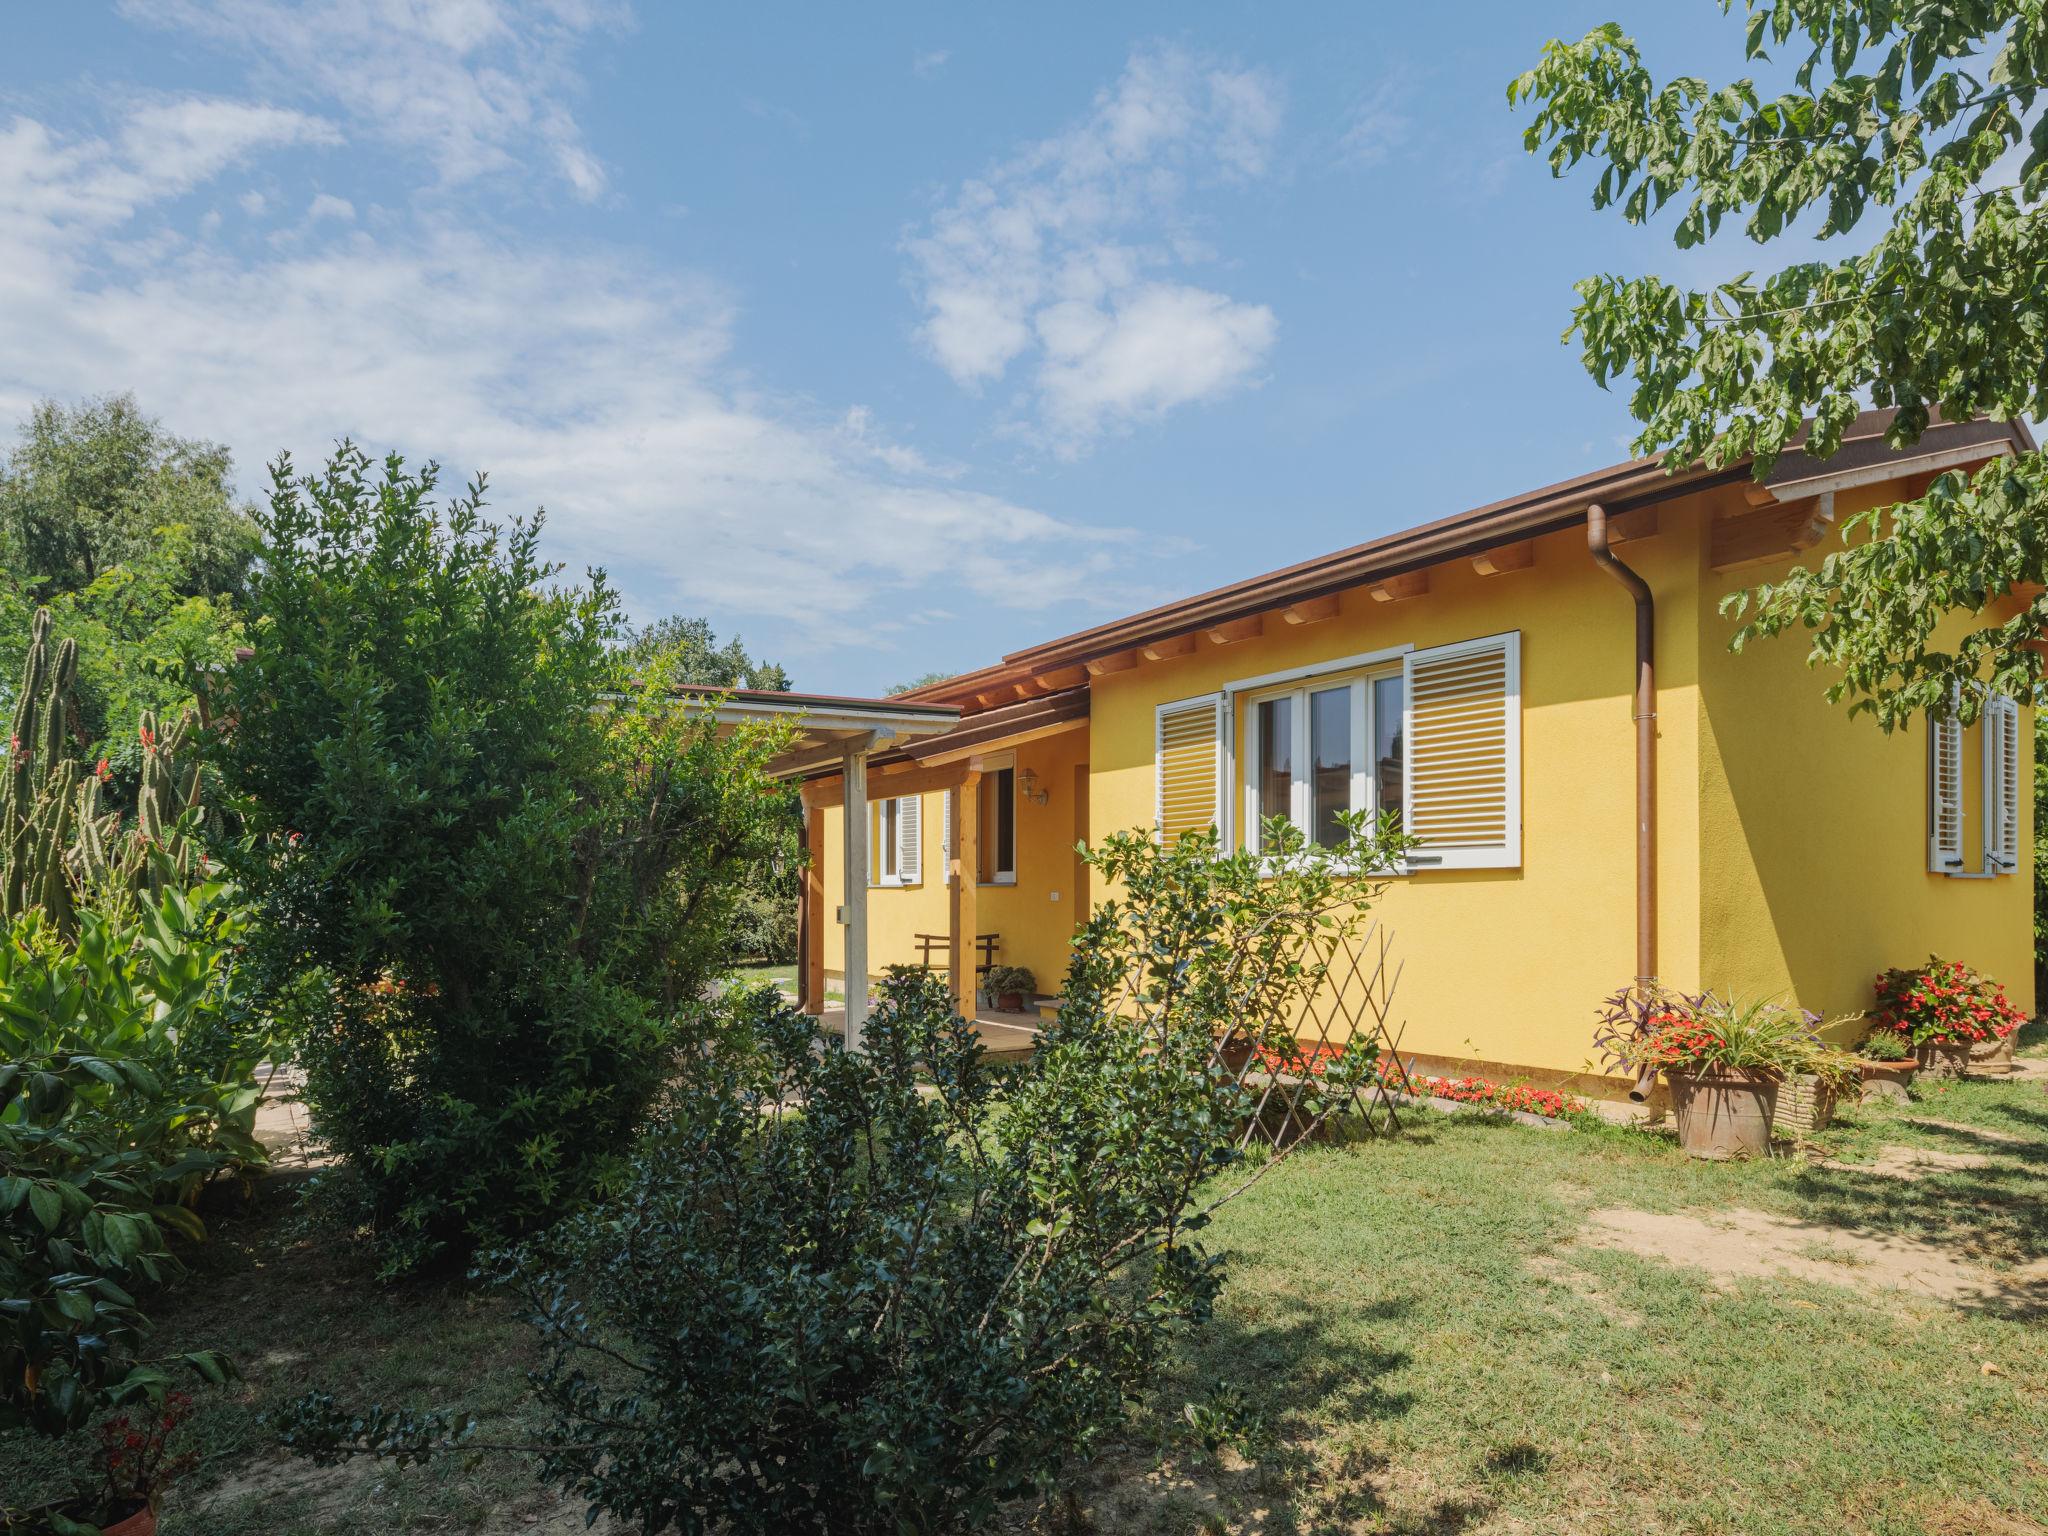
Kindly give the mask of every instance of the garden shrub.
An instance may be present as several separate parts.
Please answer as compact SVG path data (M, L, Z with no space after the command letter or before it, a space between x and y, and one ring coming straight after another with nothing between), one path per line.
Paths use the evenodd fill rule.
M1385 869L1407 845L1388 828L1358 829L1344 850L1311 850L1270 830L1281 857L1217 856L1213 837L1161 848L1147 835L1114 836L1091 859L1120 887L1080 935L1062 1010L1025 1064L993 1064L937 979L906 968L891 972L856 1055L833 1049L772 988L731 992L692 1011L672 1093L617 1198L570 1216L499 1266L547 1346L533 1381L543 1409L541 1476L642 1532L952 1532L987 1527L1010 1499L1049 1492L1117 1427L1180 1331L1208 1317L1222 1279L1221 1259L1201 1245L1212 1210L1278 1159L1227 1180L1255 1091L1214 1064L1218 1036L1243 1028L1265 1038L1324 977L1312 937L1351 932L1375 887L1350 869ZM453 1415L351 1410L315 1392L282 1417L285 1442L323 1461L361 1453L414 1459L472 1441ZM1313 1123L1372 1077L1376 1051L1361 1038L1304 1087Z
M171 1239L200 1240L205 1230L191 1208L200 1185L225 1167L264 1160L252 1130L259 1090L250 1079L263 1046L234 992L232 954L242 922L227 887L211 882L191 892L171 891L114 917L86 909L75 943L59 939L41 911L23 914L0 931L0 1431L25 1427L45 1434L69 1433L111 1404L163 1393L165 1373L141 1353L149 1329L133 1295L139 1286L161 1284L180 1268ZM183 1357L217 1380L223 1367L213 1356Z
M233 669L218 757L251 839L236 865L262 917L258 948L267 991L300 1018L310 1106L321 1131L369 1186L388 1271L414 1267L445 1246L519 1237L609 1184L670 1061L668 1009L699 992L719 960L738 870L783 849L787 824L760 771L775 741L756 732L720 738L707 710L678 708L658 667L634 684L612 649L618 603L598 573L582 588L555 587L537 552L540 518L495 527L482 516L483 481L442 504L433 466L413 474L395 457L377 475L362 451L345 444L319 474L294 479L288 459L274 465L261 562L247 584L253 651Z

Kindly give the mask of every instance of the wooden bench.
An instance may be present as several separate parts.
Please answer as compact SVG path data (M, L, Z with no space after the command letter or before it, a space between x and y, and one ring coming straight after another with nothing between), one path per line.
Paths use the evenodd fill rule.
M950 967L952 938L950 934L916 933L913 937L920 950L920 967L929 971ZM975 977L977 988L995 963L1000 941L999 933L978 934L974 941L980 956L975 969ZM940 956L935 964L934 957L935 950Z

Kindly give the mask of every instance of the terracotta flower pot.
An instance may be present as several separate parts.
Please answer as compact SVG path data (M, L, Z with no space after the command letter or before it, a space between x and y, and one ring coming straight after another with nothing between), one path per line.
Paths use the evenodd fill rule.
M1666 1071L1673 1114L1681 1147L1689 1156L1711 1160L1767 1156L1779 1085L1777 1078L1739 1070L1709 1075Z
M152 1507L145 1505L133 1514L116 1523L102 1527L102 1536L155 1536L157 1529L157 1515Z
M1023 996L1017 991L998 993L996 1000L997 1010L1005 1012L1025 1012Z
M1931 1077L1944 1079L1960 1077L1968 1067L1971 1047L1968 1042L1950 1042L1930 1041L1915 1047L1915 1057L1919 1067Z

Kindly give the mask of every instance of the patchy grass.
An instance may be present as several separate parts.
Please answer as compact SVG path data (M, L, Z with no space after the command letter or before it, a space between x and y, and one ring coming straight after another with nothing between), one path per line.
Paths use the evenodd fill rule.
M1560 1135L1473 1117L1410 1116L1404 1138L1303 1152L1220 1215L1212 1235L1231 1256L1231 1280L1212 1326L1182 1353L1159 1393L1076 1491L1101 1536L1216 1531L1292 1536L1315 1532L1868 1533L1872 1536L2043 1535L2048 1488L2048 1324L2016 1299L1951 1304L1874 1283L1870 1266L1839 1261L1832 1237L1935 1239L1997 1284L2048 1260L2048 1100L2038 1084L1971 1083L1928 1088L1914 1104L1856 1110L1822 1137L1827 1166L1806 1157L1738 1166L1688 1163L1662 1135L1603 1128ZM196 1278L159 1306L166 1345L221 1344L245 1361L247 1382L204 1399L197 1425L209 1462L165 1512L164 1536L580 1530L581 1511L537 1493L516 1459L408 1470L359 1466L323 1472L271 1452L255 1415L317 1383L356 1398L471 1411L496 1438L518 1438L529 1340L503 1307L453 1288L379 1292L351 1254L293 1229L289 1189L273 1184L254 1213L225 1221ZM1593 1212L1685 1213L1714 1221L1736 1209L1814 1225L1803 1278L1721 1278L1591 1240ZM1197 1444L1181 1409L1229 1387L1259 1433L1213 1454ZM1979 1166L1923 1166L1909 1180L1865 1171L1895 1146L1982 1155ZM0 1487L57 1472L48 1454L0 1447ZM1045 1525L1037 1511L1017 1511L1018 1529Z
M731 982L742 985L772 984L794 997L798 990L797 969L794 963L789 964L740 967L729 973ZM843 1001L843 987L841 983L827 979L826 989L828 1001Z

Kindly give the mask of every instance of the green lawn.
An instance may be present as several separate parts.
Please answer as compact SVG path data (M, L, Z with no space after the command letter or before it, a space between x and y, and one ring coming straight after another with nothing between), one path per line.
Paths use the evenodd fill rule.
M1081 1492L1099 1532L1698 1532L2044 1533L2048 1519L2048 1327L2023 1296L1954 1304L1878 1287L1834 1234L1937 1238L1996 1284L2048 1259L2048 1098L2039 1084L1970 1083L1926 1092L1915 1105L1859 1111L1822 1139L1836 1159L1871 1165L1890 1147L1983 1159L1903 1180L1797 1158L1736 1167L1689 1164L1657 1136L1612 1130L1551 1132L1462 1117L1413 1116L1400 1139L1300 1153L1225 1211L1213 1231L1234 1261L1221 1311ZM199 1276L160 1309L168 1342L225 1344L246 1362L248 1382L207 1402L200 1426L210 1461L165 1513L164 1536L228 1536L580 1529L581 1514L536 1494L515 1464L316 1470L270 1453L254 1414L316 1382L356 1396L462 1407L504 1435L516 1427L525 1337L499 1306L452 1289L376 1292L354 1258L296 1229L287 1188L270 1187L255 1213L225 1222ZM1797 1251L1848 1282L1755 1277L1715 1284L1700 1271L1576 1240L1601 1208L1718 1216L1741 1209L1814 1222ZM1179 1409L1227 1382L1237 1385L1267 1432L1255 1463L1226 1448L1214 1465L1192 1444ZM27 1486L36 1457L0 1460L0 1486Z
M729 974L735 984L748 985L772 984L795 996L798 989L796 964L789 964L740 967ZM840 982L827 980L827 1001L843 1001L843 988Z

